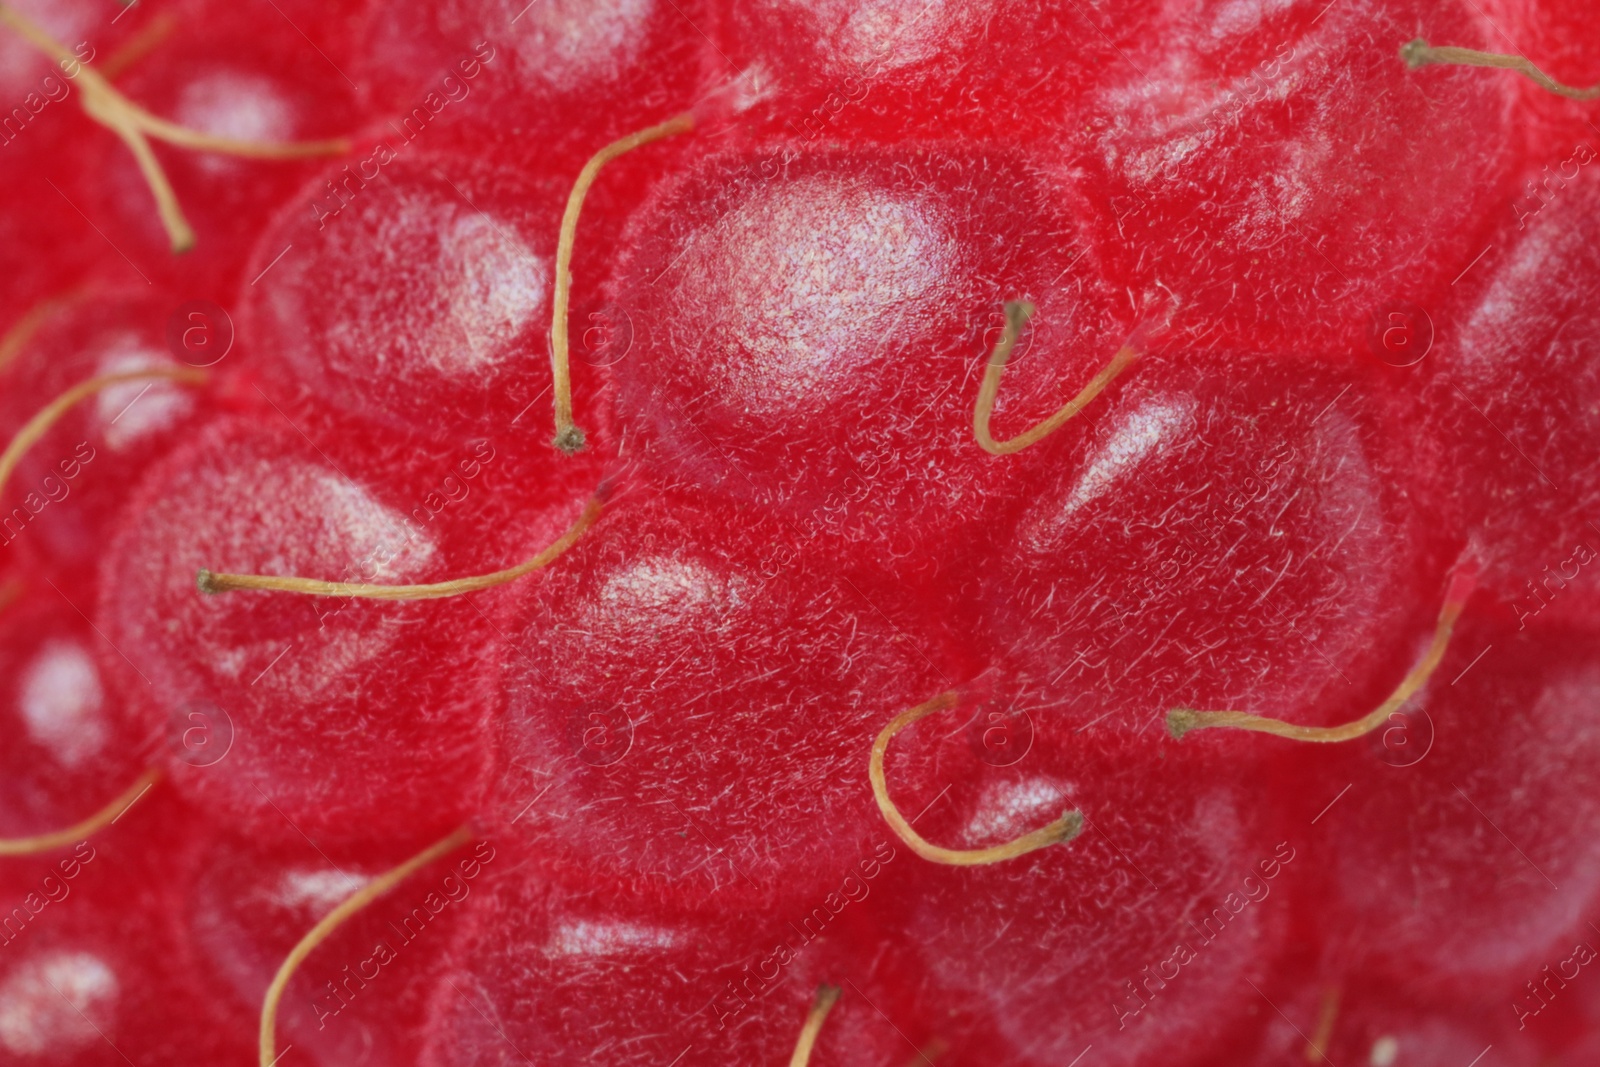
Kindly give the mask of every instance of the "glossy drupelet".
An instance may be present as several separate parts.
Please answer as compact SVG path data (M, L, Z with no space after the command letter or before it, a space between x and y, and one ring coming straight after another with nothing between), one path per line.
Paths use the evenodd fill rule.
M27 928L0 948L0 1047L21 1065L249 1063L260 997L291 946L353 889L469 820L468 841L322 942L289 984L276 1033L283 1064L784 1063L822 983L842 987L812 1064L1255 1066L1305 1062L1314 1037L1334 1063L1397 1067L1583 1064L1598 1016L1581 950L1600 884L1588 828L1596 616L1587 551L1599 447L1590 369L1593 106L1549 97L1514 72L1403 64L1407 40L1523 51L1567 80L1594 78L1600 42L1569 2L1154 5L639 1L231 6L203 0L119 6L73 2L27 9L71 45L87 37L128 95L183 123L252 138L353 136L349 155L317 162L249 161L156 146L200 239L190 259L171 259L126 147L69 101L49 103L5 148L0 324L40 313L6 350L5 432L89 374L171 358L169 315L201 296L233 315L237 344L204 384L110 390L69 413L21 463L2 511L50 499L0 561L3 736L0 834L31 835L88 817L153 764L170 776L98 835L69 896L34 910L27 897L76 852L0 861L0 883ZM582 161L616 137L689 111L698 129L608 165L578 225L571 323L576 415L590 449L572 460L551 449L551 293L559 213ZM1458 565L1482 574L1443 664L1411 703L1366 737L1331 747L1221 729L1170 739L1162 718L1176 704L1334 725L1373 709L1418 659ZM544 573L458 600L390 603L197 589L199 569L416 583L482 573L533 557L599 492L600 520ZM867 778L872 741L895 714L954 688L952 706L896 735L885 759L888 798L934 846L977 850L1081 812L1075 838L991 867L933 866L889 829ZM1051 414L1128 344L1140 356L1076 420L1018 456L991 456L973 440L972 407L1011 300L1035 304L1007 367L991 429L1003 441ZM50 70L0 29L6 93ZM1379 330L1396 314L1433 347L1405 368ZM83 440L96 451L60 501L61 460Z

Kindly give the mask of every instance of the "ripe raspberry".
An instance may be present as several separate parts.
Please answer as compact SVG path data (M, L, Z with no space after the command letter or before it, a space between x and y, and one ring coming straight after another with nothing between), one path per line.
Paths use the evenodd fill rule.
M884 831L871 801L864 753L884 720L960 667L944 645L949 637L920 618L920 607L891 592L833 576L823 558L790 558L784 528L742 507L701 502L694 494L639 486L615 499L612 512L527 597L523 615L510 631L504 683L509 700L502 719L496 829L539 857L546 876L588 885L597 879L677 899L747 903L800 902L825 891L836 876L823 858L865 851ZM736 544L706 534L721 528L743 531ZM766 758L775 747L789 753L781 762Z
M7 910L0 946L0 1056L19 1067L106 1067L118 1063L237 1062L247 1051L235 1018L218 1003L201 977L200 960L180 930L183 889L178 877L195 868L193 813L183 809L159 786L123 823L48 857L6 860L0 883Z
M158 57L136 61L117 84L132 100L173 121L206 134L257 143L280 143L338 138L361 126L364 117L356 102L354 88L282 18L270 10L249 15L210 10L203 16L177 17L175 30L160 43ZM100 176L89 191L84 208L94 214L110 240L134 260L145 275L195 299L225 300L254 274L240 278L244 256L261 227L261 218L318 169L318 161L251 160L224 155L158 149L177 195L200 238L192 252L178 258L170 254L167 235L149 209L149 193L131 155L117 138L102 134L96 140L95 170Z
M1593 778L1600 385L1587 361L1595 287L1592 115L1600 39L1571 0L1108 4L671 0L216 3L0 0L0 508L0 1060L22 1064L634 1064L1245 1065L1319 1061L1387 1067L1587 1064L1597 1031ZM221 355L186 344L196 307Z
M87 610L93 601L94 571L138 477L200 421L205 399L181 379L136 376L146 372L180 374L194 369L173 354L166 331L174 308L165 300L136 291L95 289L51 307L4 370L5 390L0 405L0 432L13 436L40 410L81 382L124 376L128 379L97 392L64 415L22 460L12 477L12 492L20 503L6 511L3 551L8 557L49 561L61 591Z
M1600 545L1595 519L1600 504L1600 476L1592 459L1600 449L1600 374L1589 357L1596 329L1586 316L1600 262L1592 243L1600 197L1591 183L1568 181L1558 175L1550 188L1512 204L1488 253L1481 284L1454 314L1454 336L1440 354L1439 377L1430 387L1431 414L1445 429L1470 475L1455 487L1488 565L1485 580L1521 625L1535 619L1545 624L1576 616L1593 625L1595 577L1587 572ZM1594 146L1567 161L1576 171L1579 158L1594 161Z
M728 494L777 510L805 537L857 541L897 568L926 572L995 518L1029 472L1047 462L1045 450L1002 466L972 444L970 383L979 359L1001 336L1006 300L1029 300L1039 309L997 412L997 425L1021 429L1043 419L1092 378L1123 343L1131 328L1079 227L1088 210L1062 178L1013 153L972 153L948 148L804 150L785 145L779 163L752 154L708 157L689 178L665 188L637 215L615 302L628 310L635 347L613 366L622 416L659 443L658 463Z
M782 134L798 143L866 139L897 142L912 134L930 138L978 137L1003 141L1032 140L1048 143L1071 121L1073 103L1154 28L1155 4L1122 3L1114 15L1102 4L1036 5L1008 0L979 0L966 4L939 0L918 6L875 0L852 4L831 0L758 0L752 3L719 2L716 6L718 54L739 73L757 106L750 119L759 128Z
M477 153L509 154L518 159L563 160L574 166L601 145L691 106L705 65L712 62L700 24L706 20L698 2L669 0L548 0L531 7L514 0L448 0L442 3L408 1L374 5L365 49L366 71L378 101L402 123L418 123L449 109L450 122L465 125L459 134ZM570 120L577 112L587 117L581 124Z
M982 640L1081 724L1108 719L1113 726L1138 730L1174 706L1294 710L1297 723L1344 721L1380 702L1411 663L1417 643L1432 631L1449 554L1460 549L1449 528L1428 530L1417 519L1422 508L1438 511L1429 489L1436 460L1397 432L1404 412L1368 374L1233 357L1221 366L1149 365L1096 409L1094 427L1079 455L1043 480L992 564L995 582L984 588Z
M366 1057L376 1062L415 1063L423 1035L422 1016L452 944L465 930L469 897L482 893L483 855L493 856L492 846L480 845L426 869L402 889L367 911L321 946L296 980L296 991L278 1017L282 1043L318 1064L336 1064ZM368 881L394 865L399 855L364 847L323 852L302 838L268 850L247 839L228 837L209 841L204 852L211 858L192 873L183 909L184 933L201 963L200 976L232 1015L248 1021L251 1033L265 992L289 951L320 918Z
M0 620L1 647L6 683L0 713L8 743L1 752L5 770L0 789L0 837L28 837L72 825L109 800L142 770L144 732L128 716L99 660L101 642L90 625L60 594L46 586L41 590L13 591Z
M1393 59L1397 49L1418 36L1476 47L1493 46L1492 31L1474 5L1393 0L1380 4L1336 5L1300 0L1270 10L1212 1L1166 19L1160 31L1144 35L1090 92L1086 131L1094 146L1080 155L1097 185L1102 241L1120 252L1135 288L1167 287L1180 305L1178 324L1187 347L1208 350L1256 350L1347 359L1360 343L1370 316L1390 303L1437 304L1483 243L1486 222L1506 192L1520 152L1511 124L1513 82L1477 71L1437 68L1415 74Z
M849 958L855 978L826 1022L813 1062L837 1064L861 1055L888 1062L915 1057L928 1026L908 1010L888 981L893 965L865 968L856 963L846 930L817 937L813 928L784 927L723 912L673 907L646 898L617 897L603 888L565 889L503 870L493 886L471 901L474 934L457 970L439 986L430 1024L432 1038L421 1064L502 1064L540 1055L554 1062L593 1060L612 1064L781 1062L794 1046L816 986Z
M212 425L152 470L109 551L102 574L101 627L126 658L124 693L153 731L192 712L232 720L234 750L218 766L188 766L180 752L169 761L183 791L215 807L219 818L269 840L428 840L475 809L490 763L488 724L497 705L492 674L478 651L496 638L486 618L465 601L412 605L251 592L205 597L195 589L199 570L309 574L345 580L430 580L451 570L450 546L409 522L399 490L406 476L377 457L346 454L336 459L309 446L291 429L227 419Z
M888 756L888 770L902 811L920 814L916 832L949 846L975 848L1015 838L1075 808L1084 829L1069 841L1002 864L966 868L901 866L873 905L875 922L927 977L929 1009L976 1010L978 1034L948 1028L939 1034L957 1048L975 1049L982 1026L993 1025L1016 1062L1069 1062L1093 1044L1110 1063L1168 1062L1183 1052L1200 1062L1235 1026L1238 987L1262 976L1287 945L1293 879L1279 879L1299 855L1284 826L1230 783L1220 760L1193 758L1194 749L1166 760L1158 778L1148 774L1144 742L1101 728L1085 730L1035 707L1031 717L1010 723L1015 750L973 744L990 732L915 726ZM1016 697L1002 687L963 712L1016 714ZM953 726L968 716L950 712Z
M1381 970L1414 989L1432 988L1460 997L1505 985L1506 976L1534 978L1550 954L1591 933L1581 920L1600 889L1600 860L1581 843L1590 791L1582 783L1598 740L1591 715L1598 682L1587 638L1535 639L1476 623L1463 628L1454 651L1419 701L1422 710L1409 725L1417 762L1399 769L1367 760L1326 761L1323 767L1302 769L1303 780L1326 783L1328 795L1349 784L1349 794L1321 825L1325 833L1315 846L1326 858L1330 951L1352 966ZM1559 807L1572 821L1544 815Z
M1440 1002L1418 997L1413 990L1377 984L1354 988L1320 985L1313 980L1288 995L1280 982L1263 984L1263 996L1270 996L1272 1004L1261 998L1263 1040L1232 1061L1253 1067L1317 1061L1318 1053L1329 1063L1441 1066L1481 1058L1511 1067L1529 1067L1546 1062L1531 1035L1518 1031L1504 1009L1504 997L1472 1003L1456 999ZM1556 1062L1584 1062L1564 1056ZM1280 1006L1284 1014L1277 1014L1272 1005Z
M380 146L378 181L348 164L332 168L302 191L257 242L241 327L257 347L246 362L274 399L297 413L308 404L405 432L445 436L531 431L549 416L550 365L542 336L549 330L557 225L570 177L485 166L466 156L390 156ZM586 390L578 399L586 415L599 414Z

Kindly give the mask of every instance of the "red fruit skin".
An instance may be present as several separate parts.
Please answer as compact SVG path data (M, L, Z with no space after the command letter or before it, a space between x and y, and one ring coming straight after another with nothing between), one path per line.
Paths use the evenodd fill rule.
M168 763L182 791L227 823L267 841L384 842L423 844L444 834L477 806L491 761L487 725L499 704L494 686L495 634L486 617L465 599L418 603L322 599L282 593L199 594L195 582L199 569L383 582L436 581L460 577L449 541L405 521L409 471L348 453L336 459L310 445L291 428L231 419L216 424L149 472L105 561L98 625L126 659L122 691L153 729L196 712L227 725L234 743L221 762L193 761L175 751Z
M999 460L978 448L971 417L982 363L1003 334L1005 301L1030 299L1039 309L1002 389L995 433L1009 437L1051 414L1104 366L1129 335L1118 300L1077 231L1086 208L1067 182L1014 153L960 148L807 149L776 142L771 151L709 156L688 176L662 189L632 221L614 298L633 323L634 349L613 366L622 418L656 446L653 462L727 494L781 513L801 540L847 542L923 585L959 541L983 543L984 525L1024 478L1050 465L1049 448Z
M80 113L80 99L72 82L78 69L69 70L8 29L0 37L0 100L4 100L10 124L4 130L5 153L10 156L17 147L36 145L41 136L52 141L62 134L65 113ZM139 12L129 13L119 0L18 0L12 8L64 45L83 64L103 63L147 27L149 22L176 5L163 1L141 6ZM11 109L22 107L29 120L21 123ZM46 77L56 79L52 85L43 83ZM37 94L38 99L29 100L29 93Z
M418 872L340 927L307 958L288 985L277 1016L278 1048L318 1064L415 1064L419 1055L425 1010L443 976L450 951L466 932L472 898L494 868L494 847L480 839ZM329 857L302 841L269 850L225 832L208 843L206 862L189 878L183 914L187 935L201 964L198 977L238 1014L254 1022L273 976L293 948L322 917L368 882L407 857L366 847L337 851Z
M915 7L879 2L850 4L821 0L759 0L753 3L717 2L717 51L739 72L726 74L750 100L749 125L766 133L780 133L798 142L978 138L1006 143L1057 139L1076 100L1150 30L1156 5L1150 3L1042 5L1013 0L984 0L967 4L936 2Z
M22 568L41 564L49 570L35 580L48 591L51 585L85 611L92 611L98 562L138 477L149 465L198 430L213 402L195 385L155 380L114 385L71 408L20 461L5 491L9 506L0 517L0 553ZM85 291L56 309L29 338L0 377L0 436L7 440L70 388L99 376L190 367L173 353L167 335L168 322L179 305L170 295L114 289Z
M12 87L0 87L8 112L0 120L0 184L10 204L27 205L27 210L0 211L0 346L0 352L10 353L27 329L27 313L81 284L92 263L108 250L78 209L70 178L85 124L70 85L49 63L37 66L27 59L0 59L1 83L20 78ZM120 284L141 283L136 273L118 258ZM9 33L0 33L0 47L9 56L15 40ZM12 109L20 109L30 120L21 125ZM0 355L0 370L8 359ZM32 113L30 101L40 109Z
M992 1028L1013 1051L999 1063L1068 1064L1089 1046L1104 1064L1212 1063L1207 1054L1244 1022L1239 989L1262 976L1288 943L1301 831L1286 825L1246 786L1252 765L1204 758L1119 737L1104 729L1072 730L1070 721L1038 708L1031 711L1032 745L1017 756L974 758L973 729L958 727L998 705L979 701L897 735L886 762L887 783L898 806L923 837L947 848L969 849L1001 844L1078 809L1086 822L1076 839L990 866L960 868L928 863L910 854L872 904L877 927L927 975L923 1017L965 1009L979 1028ZM953 1019L952 1029L939 1033L966 1062L991 1062L988 1043Z
M252 339L250 355L236 368L259 391L300 420L319 407L396 432L442 438L520 433L531 441L552 438L549 344L557 228L571 178L548 170L490 166L463 155L425 153L393 136L357 152L360 161L330 166L281 210L257 243L250 267L260 280L241 288L241 331ZM575 360L575 407L596 452L613 448L606 405L596 403L593 375L582 358ZM575 346L583 354L581 318Z
M86 819L132 784L149 759L147 737L112 689L111 678L99 668L103 642L83 616L47 585L27 592L0 612L0 734L7 738L0 759L0 838L26 837L54 831Z
M92 263L105 252L105 244L75 207L75 201L61 194L72 185L62 171L71 169L63 147L72 143L72 136L81 134L75 100L71 96L63 103L48 102L28 125L15 129L0 124L0 185L10 202L28 205L28 210L0 211L0 346L0 353L10 353L27 333L30 312L80 286ZM136 273L120 260L119 284L141 283ZM46 67L36 78L52 77L51 92L58 96L64 83ZM28 89L16 99L27 114ZM50 98L39 96L30 98L44 102ZM0 370L8 359L0 356ZM10 35L0 35L9 45Z
M1286 988L1283 978L1261 984L1261 991L1248 993L1260 1008L1260 1034L1253 1036L1258 1045L1225 1061L1245 1067L1294 1067L1312 1060L1307 1046L1316 1038L1329 990L1339 989L1330 1034L1320 1046L1327 1062L1364 1065L1385 1062L1406 1067L1449 1067L1482 1057L1481 1063L1523 1067L1568 1061L1551 1059L1529 1032L1519 1032L1506 1008L1507 997L1437 1000L1418 995L1413 988L1374 981L1367 975L1352 976L1340 987L1323 971Z
M220 17L215 12L176 11L174 31L117 80L117 87L133 101L161 117L207 134L260 143L322 140L350 136L365 122L355 87L277 11L251 8ZM190 300L204 299L228 305L234 285L247 284L255 274L240 276L264 216L325 165L323 160L259 160L161 145L155 149L197 239L193 249L175 256L148 186L126 146L108 131L94 126L93 180L84 190L84 207L110 240L148 278Z
M115 11L114 0L71 0L67 2L49 3L38 0L19 0L15 7L18 12L38 23L59 39L70 41L69 49L82 41ZM24 98L28 92L40 89L40 79L53 73L59 78L60 69L53 71L54 62L14 34L7 32L0 44L0 90L7 101ZM8 137L14 132L8 128Z
M0 188L37 206L37 213L20 214L8 211L0 214L0 338L14 336L12 332L25 327L24 316L42 302L67 290L81 277L87 262L96 251L88 247L82 235L94 236L75 212L40 177L0 168Z
M1546 1013L1556 1015L1552 1022L1566 1025L1560 1054L1556 1061L1564 1067L1591 1062L1600 1046L1600 996L1592 984L1580 980L1563 989L1558 982L1551 982L1546 993L1552 1003L1528 1023L1537 1032L1544 1031ZM1576 945L1547 962L1558 972L1572 973L1569 960L1574 962L1581 955ZM1580 944L1592 949L1600 946L1590 929L1588 938L1580 935ZM1542 989L1548 976L1541 971L1537 978ZM1584 965L1580 972L1580 978L1584 978L1589 966ZM1520 992L1526 997L1527 991L1525 986Z
M1589 786L1597 738L1592 712L1600 679L1593 665L1593 635L1519 634L1496 620L1468 616L1432 681L1391 725L1351 745L1281 754L1276 770L1298 790L1275 789L1284 803L1312 815L1330 796L1346 791L1319 822L1307 851L1325 879L1313 913L1335 980L1339 971L1370 973L1449 1004L1492 995L1500 1001L1500 1023L1516 1022L1511 1005L1523 985L1591 932L1583 922L1600 893L1600 861L1588 844L1593 791Z
M270 10L231 4L224 0L185 0L184 19L208 26L245 27L272 38L294 34L300 39L302 48L322 56L326 66L354 79L361 56L360 36L374 4L372 0L275 0ZM364 96L367 87L357 84Z
M1600 618L1595 603L1597 553L1600 548L1600 378L1593 355L1600 336L1589 310L1600 291L1600 256L1594 247L1600 186L1596 173L1581 173L1542 199L1524 198L1508 210L1473 291L1446 314L1453 330L1438 354L1438 375L1428 392L1431 418L1442 427L1459 461L1453 487L1486 562L1483 582L1518 626L1574 623L1592 627Z
M937 623L891 587L838 576L836 563L816 551L793 556L782 529L749 509L639 483L620 494L599 524L528 592L505 659L506 712L499 729L500 766L491 826L534 853L549 876L584 887L596 880L676 901L717 900L722 907L768 906L824 893L836 878L829 858L866 852L883 833L867 779L870 741L895 714L948 686L961 669Z
M478 812L505 848L468 877L465 851L407 882L320 947L289 989L279 1047L319 1065L785 1063L818 982L845 986L812 1065L931 1060L945 1066L1303 1063L1324 988L1345 989L1326 1060L1382 1067L1590 1064L1595 998L1581 976L1517 1031L1530 982L1570 956L1600 895L1591 841L1593 663L1596 380L1589 362L1592 178L1551 178L1592 137L1583 109L1504 71L1403 68L1395 52L1410 37L1524 53L1568 80L1592 82L1590 13L1561 0L1467 4L1029 6L1012 0L920 9L893 59L848 65L848 24L896 27L881 5L690 4L643 0L243 7L179 0L177 31L117 83L171 118L204 68L255 69L335 134L375 118L350 159L329 165L238 162L157 146L202 237L194 256L173 260L125 147L65 99L0 153L0 327L85 278L161 289L56 320L0 383L0 438L91 365L102 324L154 338L177 301L204 294L239 315L239 347L188 416L125 453L94 444L103 486L48 505L0 566L31 585L0 617L0 721L0 803L0 836L57 827L89 813L155 758L175 777L92 843L101 855L13 941L8 932L53 860L0 862L0 1064L247 1063L262 990L287 949L345 891ZM546 260L569 182L596 147L690 106L701 129L608 166L580 227L572 323L578 411L591 451L566 462L549 451L548 279L433 302L450 273L381 233L411 180L472 225L480 206ZM195 591L196 567L306 574L430 580L503 567L549 544L619 458L643 457L647 477L612 496L600 527L543 575L467 600L405 606ZM1166 741L1158 718L1177 702L1339 723L1380 701L1427 642L1449 568L1468 540L1486 587L1420 704L1361 742L1315 748L1233 731ZM987 668L959 710L910 728L890 749L890 791L931 840L983 846L1080 805L1092 823L1076 841L981 871L929 867L892 838L863 781L868 746L889 716ZM1040 304L1002 388L997 437L1052 412L1131 337L1149 354L1077 421L1023 456L990 458L971 440L971 407L1005 299ZM1439 326L1431 359L1393 372L1365 366L1370 325L1402 302ZM796 290L813 286L812 324L864 339L809 392L773 389L806 355ZM102 63L151 15L116 4L24 5L92 37ZM90 401L33 451L11 485L15 509L59 462L53 444L122 432ZM68 767L94 728L65 705L86 672L50 650L67 641L98 655L107 740ZM521 315L494 372L437 373L438 329L469 342ZM832 228L778 203L818 174L838 181ZM906 248L908 198L949 231L945 258ZM1183 437L1161 438L1137 417L1177 394L1197 401ZM419 907L428 929L370 980L358 971ZM514 280L492 226L455 266ZM70 953L60 986L102 990L75 1009L27 968ZM0 82L50 66L0 29ZM920 292L863 314L899 272L937 274ZM270 287L301 253L320 257L291 302ZM326 182L349 162L352 203L331 220ZM756 252L720 276L715 261L742 238ZM381 139L404 157L360 178ZM1175 937L1198 950L1171 979ZM788 364L760 388L761 354ZM438 213L408 237L440 241Z
M200 961L181 934L183 875L196 867L194 849L206 835L195 812L178 804L169 788L158 785L115 825L76 845L37 857L8 859L0 875L0 913L6 920L0 939L0 1059L16 1067L109 1067L131 1063L161 1067L189 1063L212 1064L247 1062L254 1053L254 1020L231 1013L201 980Z
M1498 24L1515 36L1510 43L1502 35L1491 47L1524 55L1542 71L1571 87L1586 88L1600 82L1600 45L1588 7L1571 0L1504 0L1503 11L1494 12ZM1588 123L1593 117L1592 105L1586 100L1571 100L1550 92L1530 80L1512 76L1519 117L1528 124L1531 144L1571 149L1570 138L1593 139ZM1557 162L1536 149L1533 158L1536 165Z
M647 896L619 895L599 883L584 889L558 887L524 867L493 874L489 889L470 900L472 939L436 992L421 1067L595 1062L612 1067L666 1063L729 1065L787 1062L819 984L840 985L844 995L827 1019L810 1062L816 1067L911 1060L926 1043L926 1027L895 989L903 977L891 961L863 962L850 941L849 919L842 917L822 932L706 906L684 909Z
M404 119L422 109L437 114L447 108L463 122L459 142L480 153L577 165L606 143L690 109L697 100L707 63L722 71L724 62L709 55L701 3L654 0L553 0L530 9L512 0L447 0L441 3L410 1L375 5L367 32L366 61L360 78L371 85L376 105Z
M1411 403L1364 370L1284 365L1276 359L1232 356L1224 363L1188 364L1151 359L1120 390L1097 401L1092 422L1060 432L1078 450L1032 486L1032 500L1018 512L983 581L973 583L976 640L1014 675L1077 724L1106 720L1108 728L1150 737L1172 707L1244 710L1310 724L1332 724L1360 717L1392 692L1432 634L1446 585L1444 572L1462 539L1430 489L1440 457L1427 438L1405 430ZM1238 735L1211 733L1185 743L1210 746Z
M1178 13L1126 50L1127 63L1109 66L1086 105L1096 147L1082 154L1100 211L1097 234L1136 287L1166 286L1180 306L1174 328L1197 351L1256 349L1337 359L1364 347L1370 321L1394 303L1437 306L1488 238L1484 226L1525 151L1514 130L1510 77L1485 77L1486 71L1434 66L1412 73L1399 58L1400 47L1416 37L1470 47L1492 46L1489 27L1471 4L1408 1L1334 6L1300 0L1267 14L1208 2Z
M923 977L913 971L914 960L865 919L869 912L854 907L867 899L863 896L858 900L850 897L839 926L826 936L813 940L779 975L786 988L768 985L758 1002L751 993L762 988L760 979L781 963L784 949L799 945L804 937L783 929L774 947L737 980L733 998L725 991L717 1003L717 1010L732 1010L741 999L747 1005L740 1013L759 1009L774 1020L780 1064L784 1044L792 1046L799 1031L784 1035L784 1027L806 1019L805 994L826 983L840 989L840 997L825 1021L812 1054L812 1064L944 1062L960 1064L938 1032L940 1020L928 1018L920 995ZM861 872L871 869L869 861L858 861L856 870L840 882L844 892L871 893L871 881ZM814 923L818 908L830 909L836 905L824 899L809 913ZM896 845L896 861L908 854ZM881 844L874 856L886 854ZM753 972L757 981L744 977Z

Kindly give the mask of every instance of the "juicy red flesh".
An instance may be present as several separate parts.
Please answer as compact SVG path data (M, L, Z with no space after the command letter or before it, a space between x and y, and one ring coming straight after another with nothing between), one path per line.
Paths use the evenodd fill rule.
M786 529L737 504L702 504L694 495L636 486L615 498L614 511L574 551L572 561L541 583L510 631L503 679L508 702L500 726L500 793L495 817L507 836L547 859L553 878L639 887L663 898L795 906L833 887L829 858L864 850L883 833L862 758L889 707L908 706L939 687L950 663L949 636L924 618L920 606L830 573L829 560L813 555L786 564L779 555ZM696 538L695 530L740 530L738 540L719 546Z
M705 159L682 182L662 189L636 216L614 301L628 310L636 338L633 351L614 365L620 413L659 449L658 464L779 513L804 536L886 546L890 565L921 577L973 543L1049 460L1044 449L1001 468L972 443L969 379L977 362L999 338L1004 300L1025 298L1037 305L1039 325L1016 358L995 426L1023 428L1045 417L1097 372L1123 342L1125 314L1080 229L1089 210L1069 181L1041 162L1007 151L971 152L955 147L816 149L780 144L781 168L756 152ZM940 521L906 521L931 510Z
M402 510L353 478L381 485L390 472L362 455L342 455L339 462L305 445L293 430L228 420L215 424L153 469L129 524L108 547L104 574L122 576L103 585L100 612L108 641L128 658L130 703L153 731L194 712L231 719L234 744L223 773L188 765L180 752L173 766L187 792L264 838L411 839L444 832L476 806L487 770L486 731L495 703L492 670L475 654L495 643L490 621L464 599L429 605L251 593L199 596L194 576L202 569L236 573L311 573L342 581L424 582L450 576L449 552ZM423 735L433 735L425 751L410 747Z
M1142 728L1174 706L1234 708L1276 715L1293 708L1295 721L1329 723L1354 719L1382 699L1409 665L1443 594L1445 569L1461 546L1420 520L1442 505L1429 498L1435 457L1417 452L1397 423L1410 415L1364 368L1284 367L1280 361L1227 356L1192 365L1151 364L1095 410L1093 426L1080 429L1078 454L1038 483L1037 497L1021 509L1009 539L991 558L995 581L978 587L987 631L1011 673L1034 680L1075 719Z
M1265 1067L1315 1061L1383 1067L1588 1065L1600 1047L1600 851L1593 842L1600 735L1599 111L1510 71L1402 63L1409 40L1519 54L1575 86L1600 79L1600 35L1574 0L1114 3L785 0L446 0L437 3L22 0L15 5L152 114L222 137L269 142L348 137L348 154L282 162L153 145L198 243L176 257L129 145L84 113L81 76L0 29L0 445L71 386L105 374L204 369L205 380L125 382L78 403L19 458L0 500L0 846L84 821L154 768L162 779L83 843L0 860L0 1063L26 1067L250 1063L262 996L296 942L343 899L461 825L470 843L424 867L319 944L290 983L276 1025L284 1067L786 1063L820 985L840 987L812 1064ZM696 129L627 153L601 171L577 228L569 316L573 410L588 450L555 451L550 336L561 217L579 168L614 139L688 112ZM1170 709L1229 710L1331 728L1377 708L1424 655L1459 567L1479 578L1440 666L1373 732L1330 746L1223 728L1169 737ZM435 583L509 568L556 543L594 500L600 517L542 573L459 597L413 601L201 590L199 571L391 584ZM868 753L894 715L952 690L947 707L895 734L883 758L889 798L925 841L950 850L991 849L1075 811L1076 837L990 866L937 865L896 834L873 797ZM990 430L1004 442L1053 414L1128 345L1138 360L1053 436L1013 456L986 453L972 429L980 382L1016 300L1034 305L1004 372Z
M1100 182L1104 239L1122 252L1131 288L1164 287L1180 304L1175 324L1187 347L1205 350L1247 349L1344 359L1361 340L1371 317L1392 303L1437 304L1478 250L1524 155L1512 119L1513 82L1474 71L1435 67L1420 78L1394 59L1398 46L1415 37L1476 48L1497 48L1490 26L1473 3L1394 2L1346 7L1301 0L1267 13L1209 1L1142 38L1090 93L1078 126L1089 143L1073 156Z
M88 611L97 587L97 563L137 481L151 463L184 439L202 421L203 403L193 390L170 380L129 380L96 394L55 425L18 466L13 484L27 521L13 511L5 535L10 551L46 563L58 588ZM23 345L13 366L6 368L1 419L7 436L17 433L39 410L78 383L101 376L184 370L189 365L169 348L166 333L171 306L135 290L89 289L68 299Z

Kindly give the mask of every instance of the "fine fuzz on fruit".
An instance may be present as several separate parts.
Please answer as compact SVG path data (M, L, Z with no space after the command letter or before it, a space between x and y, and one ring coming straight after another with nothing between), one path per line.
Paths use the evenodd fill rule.
M273 0L0 0L0 998L0 1067L866 1067L1591 1067L1600 1057L1600 335L1600 30L1578 0L1073 0Z

